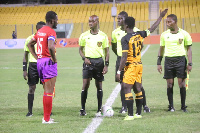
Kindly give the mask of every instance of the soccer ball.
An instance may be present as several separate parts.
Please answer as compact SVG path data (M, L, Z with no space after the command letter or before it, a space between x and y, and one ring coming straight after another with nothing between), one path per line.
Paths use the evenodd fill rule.
M102 113L104 117L110 117L114 115L114 111L113 111L112 107L104 105L102 108Z

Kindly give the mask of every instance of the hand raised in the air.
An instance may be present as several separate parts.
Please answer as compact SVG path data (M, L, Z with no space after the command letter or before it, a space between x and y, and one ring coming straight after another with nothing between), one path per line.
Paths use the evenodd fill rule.
M168 10L168 9L163 10L165 11L160 10L160 16L163 18L166 14Z

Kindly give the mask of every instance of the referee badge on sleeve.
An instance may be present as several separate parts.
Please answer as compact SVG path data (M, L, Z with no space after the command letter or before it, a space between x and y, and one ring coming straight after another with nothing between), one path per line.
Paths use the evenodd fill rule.
M179 39L179 44L182 44L183 40L184 39Z
M97 46L100 47L102 46L102 42L97 42Z

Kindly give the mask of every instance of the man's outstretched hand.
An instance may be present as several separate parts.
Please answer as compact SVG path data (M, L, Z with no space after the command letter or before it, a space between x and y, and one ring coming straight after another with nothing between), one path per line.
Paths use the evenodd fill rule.
M169 9L164 9L166 10L161 11L163 10L160 10L160 16L163 18L166 14L168 10Z

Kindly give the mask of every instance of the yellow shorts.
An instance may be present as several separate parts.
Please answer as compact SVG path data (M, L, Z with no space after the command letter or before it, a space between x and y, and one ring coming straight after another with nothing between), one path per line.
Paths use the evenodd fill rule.
M141 83L142 77L143 65L141 64L136 64L138 65L134 64L130 64L127 66L125 66L124 71L125 71L124 73L123 82L129 84L134 84L136 82Z

